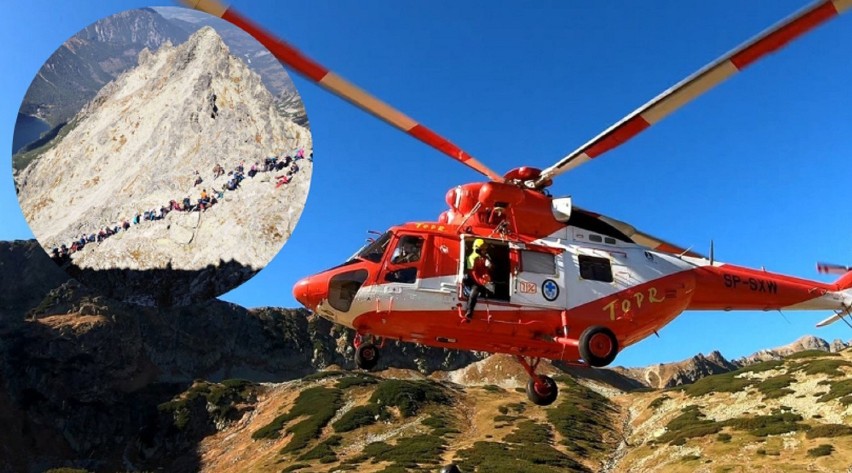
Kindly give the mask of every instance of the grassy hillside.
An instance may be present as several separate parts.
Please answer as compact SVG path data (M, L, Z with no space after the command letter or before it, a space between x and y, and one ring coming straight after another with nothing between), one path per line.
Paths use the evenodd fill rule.
M593 472L664 471L668 472L837 471L838 465L852 465L852 353L801 352L780 361L764 362L729 373L706 377L691 385L671 389L624 392L600 383L559 375L560 397L551 407L538 407L529 402L522 388L506 388L491 384L463 386L396 369L372 374L330 370L285 384L261 385L232 382L223 385L199 384L161 409L173 409L175 426L193 424L185 404L192 399L207 399L205 419L213 412L223 428L201 440L200 454L203 471L230 471L237 463L242 470L264 472L299 471L309 472L356 471L381 472L432 471L454 462L465 472Z

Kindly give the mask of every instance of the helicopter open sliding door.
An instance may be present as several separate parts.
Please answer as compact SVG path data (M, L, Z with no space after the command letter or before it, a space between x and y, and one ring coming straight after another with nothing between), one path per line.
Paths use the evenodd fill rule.
M539 248L512 244L511 248L512 272L512 287L511 302L521 305L561 308L567 307L567 294L565 290L563 253L549 248Z
M462 237L461 258L459 262L459 277L462 283L460 287L460 299L466 299L471 286L469 279L467 263L473 252L473 246L477 240L482 240L485 244L484 254L488 262L490 278L493 284L490 290L478 296L482 299L510 302L511 294L511 265L509 244L505 241L495 239L476 237L467 235Z

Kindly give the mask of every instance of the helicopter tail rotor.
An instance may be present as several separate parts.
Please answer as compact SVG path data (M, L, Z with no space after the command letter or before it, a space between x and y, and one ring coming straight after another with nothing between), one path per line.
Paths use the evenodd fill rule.
M266 31L231 8L216 0L179 0L185 5L221 18L231 23L251 35L267 48L277 59L303 76L336 95L459 162L486 176L493 181L501 182L504 180L499 175L453 143L391 106L321 65L291 45Z

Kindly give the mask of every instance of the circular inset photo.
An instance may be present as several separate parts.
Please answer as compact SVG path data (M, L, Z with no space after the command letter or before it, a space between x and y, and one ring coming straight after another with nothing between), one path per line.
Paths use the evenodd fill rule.
M281 64L258 42L239 29L211 15L182 8L162 7L126 11L96 22L69 39L44 64L30 86L20 108L13 141L13 172L19 203L36 238L57 264L84 284L111 298L151 306L179 306L216 297L251 278L278 253L297 224L308 194L312 169L312 139L301 98Z

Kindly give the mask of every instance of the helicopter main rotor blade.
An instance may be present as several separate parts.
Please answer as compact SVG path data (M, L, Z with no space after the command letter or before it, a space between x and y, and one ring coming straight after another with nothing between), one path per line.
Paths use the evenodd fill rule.
M535 182L536 187L562 173L598 157L622 144L741 70L770 53L774 52L810 30L843 12L852 5L852 0L823 0L815 3L771 27L745 43L694 73L639 108L545 170Z
M184 5L219 17L242 29L260 42L280 61L290 67L304 77L314 82L338 96L439 151L479 172L494 181L502 182L503 178L457 146L411 118L340 76L330 71L289 44L271 34L229 7L216 0L180 0Z

